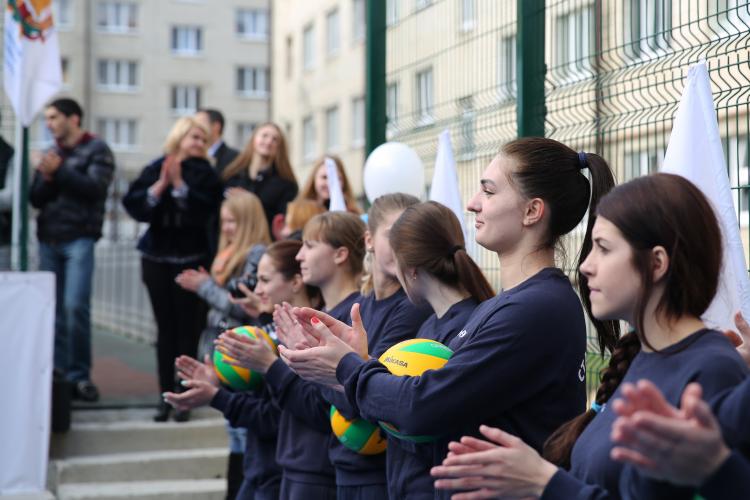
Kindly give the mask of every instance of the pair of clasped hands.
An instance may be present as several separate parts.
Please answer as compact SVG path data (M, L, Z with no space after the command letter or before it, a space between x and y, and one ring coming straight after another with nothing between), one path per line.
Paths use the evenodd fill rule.
M278 356L265 341L228 331L222 332L215 341L215 349L231 359L226 361L230 365L242 367L264 374L279 357L293 370L304 379L333 387L338 390L342 390L336 378L336 368L343 357L352 352L368 360L367 334L362 324L358 303L351 309L352 327L312 308L296 308L287 303L275 306L273 315L280 343ZM181 384L188 389L181 393L167 392L163 394L164 400L179 410L187 410L209 404L219 389L219 380L213 369L210 356L205 355L203 362L184 355L177 358L175 363Z

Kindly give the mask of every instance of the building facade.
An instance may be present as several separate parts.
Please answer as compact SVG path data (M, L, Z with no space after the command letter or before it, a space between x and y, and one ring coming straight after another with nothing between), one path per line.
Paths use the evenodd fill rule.
M356 194L362 194L362 173L364 161L365 115L364 93L365 83L364 49L365 43L365 0L315 0L303 2L296 0L274 0L272 10L272 119L285 130L289 140L291 160L300 184L305 182L315 162L326 154L337 154L344 162L348 176Z
M105 139L116 154L118 165L118 181L127 182L147 163L161 154L163 142L173 122L180 116L192 114L199 107L217 108L226 115L224 139L231 146L241 149L255 125L268 120L270 97L269 43L270 39L269 0L91 0L54 0L55 22L58 27L64 80L64 87L60 95L73 97L81 103L85 111L84 126ZM50 137L41 118L31 130L32 149L40 149L50 143Z

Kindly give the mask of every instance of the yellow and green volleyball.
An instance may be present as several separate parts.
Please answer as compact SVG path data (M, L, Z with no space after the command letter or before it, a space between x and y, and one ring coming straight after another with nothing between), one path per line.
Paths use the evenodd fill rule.
M382 436L379 428L375 425L363 419L358 418L353 420L349 420L342 416L333 404L330 410L330 421L333 432L342 444L348 448L362 455L376 455L384 452L386 448L387 442Z
M254 390L260 387L262 380L262 375L254 371L242 367L230 365L226 361L233 361L233 359L223 354L217 350L214 350L213 363L215 372L222 383L226 386L238 391ZM234 333L247 336L254 339L259 339L267 342L275 352L277 348L276 345L269 335L263 329L253 326L243 326L232 329Z
M448 361L453 353L451 349L436 341L428 339L411 339L399 343L386 350L379 358L380 363L387 367L392 374L399 376L418 376L429 370L436 370L442 368ZM381 427L388 433L396 438L418 443L430 442L435 440L437 436L421 435L407 435L400 432L396 427L389 423L380 421Z

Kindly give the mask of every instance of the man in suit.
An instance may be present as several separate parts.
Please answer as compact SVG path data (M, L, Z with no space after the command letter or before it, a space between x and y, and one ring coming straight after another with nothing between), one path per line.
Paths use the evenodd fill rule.
M214 163L218 175L220 176L225 167L237 157L239 153L237 150L230 147L222 139L225 122L224 115L216 109L207 108L197 111L196 118L207 126L209 130L208 144L210 144L208 152Z

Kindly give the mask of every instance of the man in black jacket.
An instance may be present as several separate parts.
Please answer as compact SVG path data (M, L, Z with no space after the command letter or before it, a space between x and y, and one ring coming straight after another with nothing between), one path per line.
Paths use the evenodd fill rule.
M214 165L216 169L217 176L221 177L222 172L226 166L234 160L238 156L239 152L235 149L228 146L223 139L223 134L225 123L224 115L216 109L207 108L199 110L196 114L196 119L205 124L209 130L208 145L209 143L208 154L213 160Z
M91 337L90 304L94 266L94 244L101 236L108 188L112 180L115 166L113 155L106 143L81 128L83 112L79 104L72 99L62 98L51 102L45 110L45 121L56 142L44 155L37 166L30 192L30 203L38 209L37 230L40 252L40 270L51 271L56 275L57 303L55 333L55 369L63 373L75 386L74 397L91 402L99 399L98 389L90 380L91 358Z

